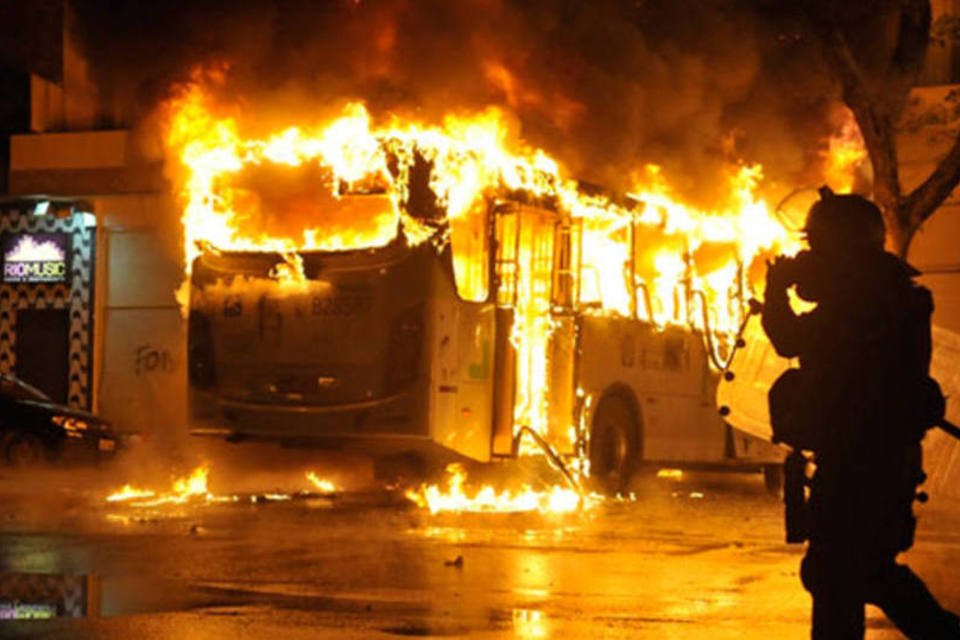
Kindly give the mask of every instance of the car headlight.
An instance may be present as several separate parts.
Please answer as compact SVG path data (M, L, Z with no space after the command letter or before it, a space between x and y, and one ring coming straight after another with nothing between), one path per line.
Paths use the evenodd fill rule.
M58 426L62 427L65 431L68 437L82 438L89 428L88 424L83 420L76 418L64 416L54 416L51 421Z

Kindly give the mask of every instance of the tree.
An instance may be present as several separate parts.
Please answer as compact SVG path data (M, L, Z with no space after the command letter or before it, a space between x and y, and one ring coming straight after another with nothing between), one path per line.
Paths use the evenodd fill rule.
M818 44L829 72L840 85L843 100L853 113L861 132L873 170L873 195L884 214L890 247L901 257L905 257L915 233L946 199L960 181L960 135L926 180L908 193L904 193L899 172L896 141L897 127L908 101L910 92L922 70L926 51L931 41L931 4L929 0L876 0L850 3L845 0L805 0L800 8L807 35Z

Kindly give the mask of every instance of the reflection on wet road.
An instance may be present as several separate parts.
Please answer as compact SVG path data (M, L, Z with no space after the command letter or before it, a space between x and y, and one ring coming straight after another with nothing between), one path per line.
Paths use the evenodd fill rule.
M635 501L607 502L586 512L562 514L435 514L413 507L399 491L367 490L303 496L293 499L168 504L156 509L133 509L104 501L111 471L99 470L81 484L59 471L31 484L0 477L0 569L11 571L96 574L102 577L104 618L97 620L2 623L0 635L24 638L290 638L430 636L488 638L806 638L808 599L795 576L802 549L782 544L780 503L766 494L759 478L746 475L657 477L652 472L639 478ZM909 559L948 606L960 607L960 588L949 569L960 564L960 533L954 518L929 512L922 517L919 542ZM871 613L870 638L898 637L876 613Z

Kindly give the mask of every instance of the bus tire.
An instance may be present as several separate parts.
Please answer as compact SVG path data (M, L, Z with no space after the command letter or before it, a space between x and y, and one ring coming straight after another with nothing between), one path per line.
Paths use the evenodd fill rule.
M609 495L623 494L629 490L631 478L637 465L638 451L637 417L633 407L626 399L618 395L609 395L602 400L594 415L591 432L589 454L591 480L597 490Z

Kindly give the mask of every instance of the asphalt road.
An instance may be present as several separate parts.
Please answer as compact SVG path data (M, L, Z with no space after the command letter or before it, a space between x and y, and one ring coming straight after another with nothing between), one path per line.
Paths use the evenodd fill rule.
M589 510L565 515L513 514L432 514L409 505L400 492L376 489L361 461L315 459L306 453L245 450L243 462L211 464L210 490L218 495L239 494L237 502L137 508L105 502L104 496L124 483L158 476L157 468L136 460L90 469L47 470L23 475L0 470L0 571L97 574L102 584L102 618L0 623L0 638L386 638L402 636L493 638L807 638L809 600L796 577L802 548L782 544L780 503L766 493L758 476L685 474L680 478L639 477L636 500L604 503ZM960 519L935 497L922 510L917 546L905 557L946 605L959 610ZM342 492L266 502L265 493L297 491L307 468L337 480ZM900 637L876 611L870 609L868 639Z

